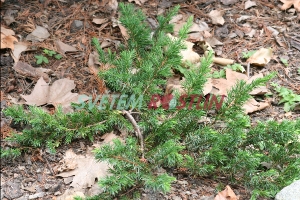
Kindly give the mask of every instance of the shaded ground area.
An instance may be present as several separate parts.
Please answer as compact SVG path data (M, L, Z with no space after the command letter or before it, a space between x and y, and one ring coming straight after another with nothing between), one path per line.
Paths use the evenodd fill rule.
M67 78L74 80L76 87L73 92L89 95L102 93L105 89L102 81L97 78L95 71L88 66L89 56L94 50L91 46L91 38L96 37L100 39L102 48L111 48L113 52L118 50L118 45L125 40L126 34L117 21L118 15L114 1L79 1L43 0L39 1L15 0L6 0L1 6L1 25L14 31L17 38L21 41L29 43L28 48L20 57L20 61L27 63L36 68L41 67L52 70L48 75L51 83L62 78ZM154 20L158 14L162 14L171 7L177 4L181 5L180 15L194 15L194 21L199 27L208 26L207 31L195 35L192 40L195 44L195 51L200 54L204 53L197 45L202 38L209 42L219 57L232 59L246 67L246 60L242 58L242 53L252 50L257 50L263 47L273 49L274 55L271 61L264 67L257 67L251 66L250 76L260 72L266 73L272 71L278 72L279 76L273 81L294 91L295 94L300 94L300 76L298 72L300 65L300 14L294 7L286 11L279 10L282 3L278 0L255 0L256 5L245 10L245 1L224 0L218 1L212 0L186 1L182 0L168 1L149 0L144 2L136 0L137 5L146 13L149 24L154 27L158 23ZM53 155L43 149L30 151L13 161L5 160L1 163L1 199L53 199L62 194L68 188L72 180L55 177L57 167L67 149L73 149L76 154L85 154L87 147L93 145L88 141L80 140L57 149L57 154ZM168 170L179 180L173 184L171 192L166 195L152 193L148 191L143 191L143 199L171 199L175 200L184 199L213 199L218 189L223 189L229 181L221 177L208 177L203 180L175 170ZM21 100L21 94L26 95L30 94L37 80L13 69L14 61L8 49L1 49L1 109ZM280 99L274 94L269 100L270 104L269 108L250 114L254 124L259 120L273 119L278 120L299 118L300 111L284 112L282 105L278 105ZM51 57L48 64L37 65L35 55L41 55L44 48L54 50L62 54L63 58L59 60ZM45 27L51 35L43 41L37 42L30 42L25 39L38 26ZM10 120L1 115L1 135L2 139L9 135L12 129L19 129L10 125ZM213 10L222 11L225 21L224 25L214 25L209 14ZM231 185L232 189L242 199L250 199L250 192L238 185ZM66 51L58 48L57 40L76 48L77 51ZM5 148L9 143L3 141L0 146ZM213 65L214 70L219 70L223 67ZM287 60L288 63L286 67L281 59ZM204 36L209 35L210 40ZM48 110L54 109L47 106Z

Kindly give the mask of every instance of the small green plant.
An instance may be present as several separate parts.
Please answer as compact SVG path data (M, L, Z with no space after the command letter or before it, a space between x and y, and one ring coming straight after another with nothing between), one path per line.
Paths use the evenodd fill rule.
M283 58L280 58L281 62L287 67L289 64L288 65L288 60Z
M284 87L282 87L275 83L270 84L273 86L275 90L281 98L279 104L284 103L284 110L287 112L294 109L295 105L300 102L300 95L295 94L293 91Z
M36 63L39 65L43 63L43 62L47 64L49 63L49 62L48 58L42 55L35 55L36 60L37 59Z
M213 75L212 73L212 78L226 78L226 74L225 70L228 69L232 69L234 71L239 71L243 73L244 71L245 73L245 71L244 67L240 64L234 63L236 64L230 65L228 65L219 71L214 71Z
M253 51L243 52L242 53L242 58L247 59L253 55L255 52L256 54L256 50L251 50Z
M300 68L298 68L298 73L300 76Z
M59 54L56 54L58 53L52 50L46 49L44 49L43 52L45 54L48 56L53 57L58 60L59 60L63 57ZM36 60L37 59L36 63L39 65L43 63L44 63L48 64L49 62L48 58L46 56L42 55L35 55Z
M226 76L225 69L221 69L220 71L214 71L212 74L212 78L226 78Z

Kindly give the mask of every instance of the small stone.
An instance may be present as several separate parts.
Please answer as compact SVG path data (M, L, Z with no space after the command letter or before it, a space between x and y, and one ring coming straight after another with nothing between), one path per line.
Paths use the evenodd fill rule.
M300 185L300 180L296 180L298 181L295 181L291 184L290 185L283 188L280 192L276 194L275 199L276 200L299 200L300 194L300 189L299 191Z
M27 195L23 196L19 198L15 199L16 200L28 200L28 196L30 195Z
M15 181L17 180L12 180L10 181L9 181L3 186L4 192L3 192L5 197L9 198L10 199L14 199L22 196L23 195L23 191L21 189L21 183L17 182Z
M45 169L44 172L45 174L50 175L51 173L49 169Z
M45 190L49 190L52 186L51 184L45 184L44 187Z
M44 197L45 193L43 192L39 192L41 193L37 193L33 195L30 195L28 199L35 199Z
M53 194L56 196L58 196L62 194L60 191L58 191Z
M83 26L83 22L79 20L74 20L71 25L70 32L73 33L74 33L80 30L80 28L81 30Z
M60 188L61 186L61 182L58 183L53 185L52 186L49 190L49 192L53 192L51 193L57 192Z
M64 183L67 184L71 183L73 180L73 176L68 177L64 178Z
M41 168L38 168L36 171L36 173L41 173L42 172Z
M214 196L213 195L211 196L203 196L199 199L202 200L214 200Z
M188 186L188 182L186 181L177 181L178 184L186 186L187 184Z
M16 178L20 175L15 173L14 173L13 177Z
M25 166L18 166L18 169L21 170L25 170Z
M182 200L182 198L178 196L174 196L173 195L172 200Z

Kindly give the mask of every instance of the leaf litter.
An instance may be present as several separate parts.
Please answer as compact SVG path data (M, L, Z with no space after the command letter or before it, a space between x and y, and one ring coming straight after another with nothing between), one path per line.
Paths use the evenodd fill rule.
M31 94L29 95L20 95L26 100L26 104L31 105L42 106L40 105L50 104L56 107L56 108L61 105L65 113L66 112L72 112L71 103L79 103L78 100L78 94L76 93L72 93L71 90L75 89L75 86L74 81L70 80L66 78L57 80L50 86L46 83L44 79L41 77L37 82Z

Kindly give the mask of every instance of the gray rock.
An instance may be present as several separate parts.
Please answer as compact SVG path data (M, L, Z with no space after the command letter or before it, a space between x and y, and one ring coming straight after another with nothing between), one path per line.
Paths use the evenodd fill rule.
M300 180L296 180L298 181L294 181L291 185L287 186L280 191L275 197L275 200L300 200Z
M3 199L4 195L4 190L5 189L1 188L0 195L0 199Z
M17 199L14 200L28 200L28 195L26 195L21 197Z
M173 195L172 200L182 200L182 198L178 196L174 196Z
M203 196L199 199L202 200L214 200L214 196L213 195L211 196Z
M17 180L10 180L12 181L8 181L3 187L3 190L4 196L8 198L9 199L14 199L22 196L23 194L23 190L21 190L21 183L16 181Z
M45 193L43 192L39 192L41 193L37 193L33 195L31 195L30 194L29 199L35 199L44 197Z
M83 21L78 20L74 20L71 25L71 28L70 29L71 33L74 33L78 31L83 28Z

